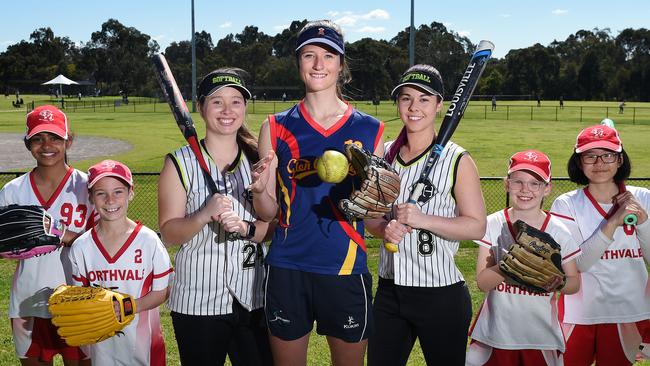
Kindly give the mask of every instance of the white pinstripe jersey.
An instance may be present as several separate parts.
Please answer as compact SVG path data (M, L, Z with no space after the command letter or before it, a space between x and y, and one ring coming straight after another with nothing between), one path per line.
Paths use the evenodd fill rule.
M71 282L70 265L68 258L68 247L58 249L47 254L19 261L15 272L10 296L9 313L9 318L27 317L32 316L44 318L52 318L46 306L49 296L57 286ZM0 205L18 204L23 205L36 205L43 206L56 219L60 219L67 225L69 230L82 233L86 228L94 208L88 200L87 174L69 167L68 174L47 202L38 191L30 172L12 180L6 184L0 192Z
M70 251L70 260L72 264L72 275L75 286L99 286L109 288L119 292L131 295L134 299L140 298L153 291L160 291L167 288L173 271L167 251L155 232L139 223L132 233L112 257L93 229L85 233L76 240ZM96 366L121 365L164 366L164 344L158 307L135 314L134 320L122 330L122 334L89 346L92 364Z
M175 274L168 306L172 311L190 315L220 315L232 313L233 297L249 310L260 308L263 304L263 285L264 273L263 260L266 250L265 245L246 240L228 241L221 225L215 222L205 226L188 242L183 244L176 255ZM241 148L236 159L226 173L222 174L216 167L214 162L202 146L203 152L219 192L226 195L232 200L235 211L242 220L256 221L250 193L247 189L251 181L251 166ZM187 194L186 214L190 215L202 208L210 194L199 165L188 145L173 152L174 161Z
M386 251L382 245L379 262L379 276L388 279L394 279L396 285L422 287L439 287L451 285L464 280L462 274L455 264L454 258L459 246L459 242L447 240L425 230L413 230L411 234L407 234L399 244L399 252L392 254ZM425 191L423 201L417 203L425 214L447 217L454 217L458 215L455 199L453 195L454 184L456 179L458 163L465 152L463 148L450 141L446 146L431 172L429 178L434 188ZM408 202L412 186L419 177L432 147L427 150L410 162L404 162L398 155L392 164L401 178L400 194L395 204ZM385 152L389 151L392 141L385 144Z
M598 261L586 271L581 273L581 287L578 293L564 296L564 322L576 324L627 323L650 318L650 286L646 264L642 255L638 237L635 230L627 234L623 227L618 227L614 233L613 241ZM572 233L578 243L582 243L596 232L605 219L603 213L608 213L613 204L600 204L582 188L559 196L552 205L552 212L572 218L576 221ZM650 190L638 187L629 186L625 188L633 194L646 211L650 210Z
M523 349L558 350L564 352L565 344L558 316L557 299L557 292L538 294L530 292L519 286L504 281L495 288L487 293L470 333L472 338L495 348L512 350ZM515 233L506 209L488 215L486 233L483 239L474 241L479 245L492 251L497 264L515 241ZM576 259L580 254L580 250L569 230L558 217L549 214L541 229L555 239L560 244L563 264Z

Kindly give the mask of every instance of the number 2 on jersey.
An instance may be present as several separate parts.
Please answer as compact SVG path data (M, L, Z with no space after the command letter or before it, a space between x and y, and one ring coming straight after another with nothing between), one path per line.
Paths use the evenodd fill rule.
M263 250L258 243L257 246L253 243L249 243L243 246L242 252L245 256L242 265L243 269L251 268L255 267L256 261L263 261Z
M134 263L142 263L142 250L140 249L136 249L135 252Z

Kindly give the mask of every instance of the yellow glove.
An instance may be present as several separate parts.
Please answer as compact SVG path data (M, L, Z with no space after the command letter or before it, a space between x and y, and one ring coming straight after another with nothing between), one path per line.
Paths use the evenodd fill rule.
M99 287L87 287L60 285L49 298L49 310L53 316L52 323L58 327L57 333L71 346L78 346L96 343L111 337L118 333L134 319L136 311L135 301L131 296ZM119 318L115 311L119 305Z

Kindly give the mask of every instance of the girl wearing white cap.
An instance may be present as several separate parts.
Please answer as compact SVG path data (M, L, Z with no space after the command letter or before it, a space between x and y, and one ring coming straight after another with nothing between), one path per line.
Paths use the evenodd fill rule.
M176 255L175 274L168 303L170 310L182 365L222 365L227 353L233 364L259 365L271 363L271 356L263 313L263 260L266 249L262 243L268 229L268 223L257 219L249 189L252 166L258 159L256 139L245 126L246 104L251 95L244 82L242 69L222 68L208 73L199 84L199 110L206 127L206 136L199 143L212 178L219 193L212 194L196 157L188 145L176 150L167 156L160 177L158 196L160 229L164 243L168 246L180 246Z
M304 99L289 110L270 116L260 129L260 155L269 160L254 174L253 197L258 214L269 221L279 212L279 219L266 262L269 266L265 309L270 333L274 360L276 365L303 365L307 363L307 345L315 321L318 333L327 336L333 365L362 365L368 336L373 330L371 277L367 265L363 220L347 220L338 207L339 200L348 197L360 179L350 176L338 184L322 182L316 173L314 162L327 149L344 150L345 144L353 143L380 156L383 152L382 133L384 124L372 117L358 111L342 99L341 86L350 79L345 58L345 46L340 28L330 21L314 21L306 24L297 36L296 55L299 72L306 91Z
M167 298L170 278L173 271L167 251L155 232L138 222L127 218L129 202L134 198L134 186L131 171L125 164L112 160L105 160L90 167L88 173L88 188L91 201L95 206L100 218L97 224L78 238L70 251L70 259L72 266L73 284L79 286L105 287L123 293L131 295L135 300L135 318L117 335L100 342L88 346L93 366L129 365L134 366L166 366L166 354L158 308Z
M630 176L631 166L629 158L624 149L617 130L602 124L585 128L578 135L573 154L568 161L568 173L571 181L586 186L560 196L553 202L552 211L575 220L575 225L571 226L574 239L579 244L583 254L576 262L581 273L581 286L578 294L563 296L564 312L561 317L567 342L567 350L564 356L565 365L591 365L594 361L599 365L629 365L634 362L641 340L636 323L650 318L650 301L646 263L650 263L650 225L647 212L650 207L650 190L644 188L625 186L624 182ZM633 214L637 221L635 227L624 220Z
M0 206L12 204L42 206L56 219L60 220L68 227L61 241L65 246L47 254L18 261L12 284L9 305L9 316L11 320L14 343L17 355L23 365L50 365L55 354L61 354L66 365L89 365L90 363L83 351L77 347L70 347L58 336L47 307L47 301L54 288L65 283L71 283L71 269L68 257L69 247L80 233L92 226L93 206L88 200L87 178L86 174L73 168L67 164L66 154L72 143L72 136L69 131L67 118L65 114L55 106L45 105L36 108L27 115L27 131L24 139L25 145L36 161L36 167L26 174L14 179L5 185L0 192Z
M464 279L454 260L461 240L481 238L485 232L485 211L477 168L469 154L461 146L449 141L428 177L429 183L415 204L407 203L413 185L420 175L436 138L436 114L442 110L444 90L442 78L438 70L429 65L415 65L405 71L392 93L397 102L399 114L404 126L395 141L386 143L386 160L392 163L401 178L400 194L391 214L381 219L368 221L368 229L372 234L398 246L398 252L390 253L382 246L379 263L379 283L373 308L377 326L376 334L369 340L368 365L405 365L417 339L428 364L463 365L466 353L467 335L472 313L470 295Z
M581 252L564 223L566 219L552 215L541 209L543 199L551 193L551 162L545 154L534 149L514 153L510 160L505 186L511 206L487 216L487 231L483 239L474 241L479 245L476 271L478 288L487 294L470 333L472 339L467 356L467 365L520 366L562 366L560 355L566 348L558 315L558 299L556 291L566 294L576 293L579 288L579 278L575 261ZM546 292L532 292L507 279L499 267L500 260L515 241L516 233L513 224L520 219L529 225L547 233L561 246L562 265L566 278L556 278L545 285Z

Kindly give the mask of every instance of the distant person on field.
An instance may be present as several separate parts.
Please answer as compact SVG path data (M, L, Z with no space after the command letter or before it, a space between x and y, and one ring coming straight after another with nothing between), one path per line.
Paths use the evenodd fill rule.
M619 114L623 114L624 113L625 103L626 105L625 100L622 100L620 104L619 105Z
M537 97L537 107L540 107L541 105L541 95L538 94Z
M497 110L497 103L496 96L493 96L491 102L492 109L490 110L495 111Z
M78 95L78 100L81 100L82 96L81 92L79 92Z
M564 109L564 101L563 96L560 96L559 104L560 108L560 109Z
M287 98L287 97L286 93L283 93L282 97L282 101L285 102L286 102Z

